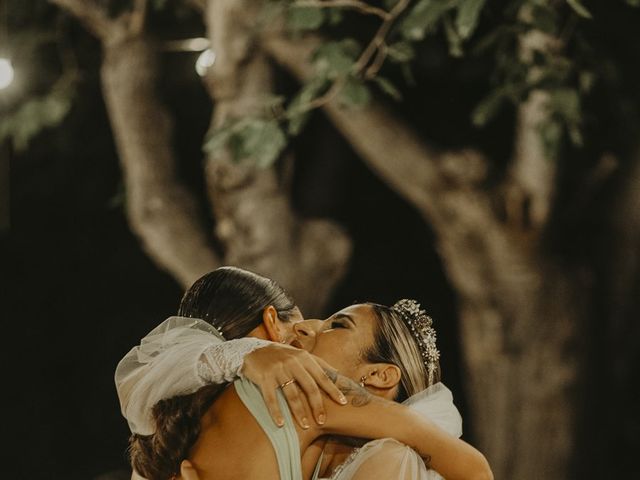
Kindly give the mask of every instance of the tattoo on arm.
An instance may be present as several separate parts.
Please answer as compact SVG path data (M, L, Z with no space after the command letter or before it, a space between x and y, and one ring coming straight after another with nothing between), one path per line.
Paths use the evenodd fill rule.
M352 405L358 407L366 405L371 402L371 394L363 387L362 387L357 383L333 370L324 370L328 377L348 399L349 397Z

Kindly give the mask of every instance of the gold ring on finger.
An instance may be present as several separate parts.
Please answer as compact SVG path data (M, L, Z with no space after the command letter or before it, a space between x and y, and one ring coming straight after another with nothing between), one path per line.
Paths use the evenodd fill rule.
M282 389L287 386L296 382L297 381L293 378L285 382L280 385L279 386L280 389Z

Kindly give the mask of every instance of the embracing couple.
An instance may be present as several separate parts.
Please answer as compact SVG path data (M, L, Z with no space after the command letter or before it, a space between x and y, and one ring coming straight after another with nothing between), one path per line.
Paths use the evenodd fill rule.
M328 478L337 479L493 479L490 468L482 453L460 439L461 419L449 391L440 381L439 358L432 321L414 300L401 300L391 307L372 303L354 304L323 320L305 320L290 296L274 281L239 268L223 267L203 276L184 294L178 314L159 325L120 361L115 376L122 411L132 431L129 450L135 477L149 480L266 479L299 480Z

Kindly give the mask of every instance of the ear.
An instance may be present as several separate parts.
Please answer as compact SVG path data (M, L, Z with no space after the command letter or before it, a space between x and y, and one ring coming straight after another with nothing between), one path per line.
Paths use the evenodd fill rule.
M263 310L262 317L263 325L265 329L267 334L268 340L275 342L281 342L284 334L283 330L281 326L281 321L278 316L276 309L270 305Z
M193 466L189 460L182 460L180 467L180 473L179 478L183 480L201 480L196 470Z
M369 372L364 382L365 386L369 386L375 388L383 390L388 390L394 388L400 383L401 377L401 369L395 365L386 363L370 364Z

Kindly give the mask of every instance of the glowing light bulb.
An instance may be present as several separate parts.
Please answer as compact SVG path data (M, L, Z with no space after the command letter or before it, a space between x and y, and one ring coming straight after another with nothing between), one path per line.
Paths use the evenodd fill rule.
M8 87L12 82L14 78L14 70L10 60L4 58L0 58L0 90Z
M215 53L210 49L205 49L199 56L196 62L195 67L197 72L200 76L204 76L209 68L214 64L216 57Z

